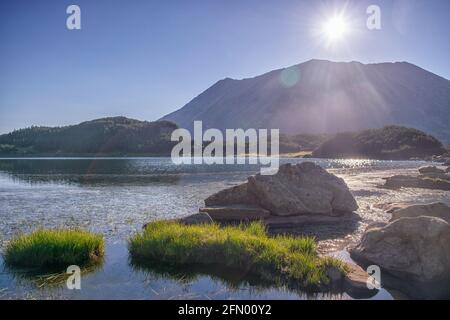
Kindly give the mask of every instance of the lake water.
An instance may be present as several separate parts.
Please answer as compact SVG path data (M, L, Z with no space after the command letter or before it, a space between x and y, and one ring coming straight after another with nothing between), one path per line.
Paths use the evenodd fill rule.
M199 274L195 277L187 276L182 273L168 274L147 270L135 270L129 265L126 242L130 235L141 230L143 224L151 220L174 218L196 213L206 197L218 191L245 181L247 177L260 171L258 166L244 165L190 165L176 166L167 158L41 158L37 159L0 159L0 248L4 248L8 241L16 234L31 231L39 227L79 227L103 234L107 242L106 259L102 266L82 275L82 290L69 290L61 283L48 276L37 277L8 270L4 267L0 270L0 299L18 298L59 299L196 299L294 299L317 298L350 299L348 294L309 295L284 288L272 288L248 279L242 279L239 274L228 277L223 275ZM440 201L450 204L449 192L420 189L404 189L395 191L382 188L383 178L395 174L413 174L424 162L406 161L331 160L284 158L281 163L297 163L303 161L313 161L339 176L344 178L358 202L361 221L355 226L324 226L305 229L301 233L317 235L320 251L325 254L342 251L345 247L358 240L366 225L371 222L388 220L390 216L375 208L374 204L393 202L422 203ZM372 298L388 299L392 297L388 292L382 290Z

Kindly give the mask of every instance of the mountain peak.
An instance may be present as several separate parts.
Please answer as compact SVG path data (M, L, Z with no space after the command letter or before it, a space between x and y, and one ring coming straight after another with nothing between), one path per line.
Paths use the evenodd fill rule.
M175 122L181 127L191 129L194 120L202 120L205 128L279 128L282 133L334 133L342 131L353 131L395 124L416 128L434 135L443 141L450 141L450 81L407 62L388 62L364 64L358 61L344 62L336 62L325 60L314 59L286 68L274 70L252 78L237 80L226 78L220 81L195 98L179 110L167 115L163 119Z

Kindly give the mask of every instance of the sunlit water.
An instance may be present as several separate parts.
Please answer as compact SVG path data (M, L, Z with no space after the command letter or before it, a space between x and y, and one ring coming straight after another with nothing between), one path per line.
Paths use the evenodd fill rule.
M258 172L258 166L242 165L195 165L174 166L169 158L83 159L0 159L0 247L3 248L14 235L41 227L80 227L104 234L107 242L107 256L102 267L84 275L82 279L82 290L70 291L63 285L28 277L3 269L0 274L0 298L78 298L99 299L103 298L162 299L192 298L213 299L263 299L267 298L284 299L324 298L343 299L351 298L346 294L311 296L284 288L272 288L245 281L236 283L208 275L185 279L183 275L171 276L133 269L129 266L126 242L130 235L141 230L143 224L148 221L186 216L197 212L206 197L218 191L245 181L248 176ZM319 241L319 249L323 254L342 250L359 239L366 225L371 222L388 220L391 216L374 207L374 204L393 202L422 203L440 201L450 204L449 192L423 189L410 189L392 190L380 188L383 182L382 178L396 174L415 174L423 162L403 162L360 160L321 160L307 159L313 161L339 176L344 178L358 202L361 221L354 226L325 226L305 228L299 233L315 235ZM281 163L299 163L305 159L281 159ZM374 298L391 298L389 294L382 290Z

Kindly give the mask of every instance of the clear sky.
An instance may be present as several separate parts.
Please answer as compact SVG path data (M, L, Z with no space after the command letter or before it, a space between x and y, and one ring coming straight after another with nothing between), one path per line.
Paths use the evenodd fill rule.
M179 108L220 79L227 77L238 78L252 77L271 70L303 62L313 58L337 61L360 61L364 63L395 61L408 61L450 80L450 0L424 0L291 1L285 0L180 0L176 1L128 0L37 0L0 0L0 133L31 125L65 125L106 116L122 115L143 120L155 120L166 114ZM344 9L348 32L332 45L326 44L320 31L327 20ZM72 3L81 7L81 30L67 30L66 25L66 9ZM366 9L371 3L381 7L381 30L368 30L366 26Z

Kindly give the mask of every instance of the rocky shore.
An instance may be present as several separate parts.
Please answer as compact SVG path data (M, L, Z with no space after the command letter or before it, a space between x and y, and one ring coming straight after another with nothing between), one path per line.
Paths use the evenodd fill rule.
M437 189L446 191L450 190L450 172L449 168L444 169L440 169L435 166L426 166L428 167L423 167L418 170L419 175L415 176L397 175L391 177L385 178L385 187L394 189L403 187L410 188L414 188Z
M311 162L305 162L295 165L288 164L281 166L277 174L272 176L257 175L249 177L247 183L223 190L205 199L205 207L200 209L200 213L207 213L214 221L223 222L235 222L261 220L270 228L280 228L307 224L330 223L346 220L359 219L355 212L359 207L344 181Z
M382 283L385 287L399 289L412 298L450 298L450 208L441 202L425 205L414 205L394 210L390 222L386 223L379 223L368 226L359 244L349 250L352 258L365 267L369 265L378 265L382 271Z
M383 287L399 291L413 298L450 298L450 208L442 203L416 205L396 204L379 208L392 215L391 221L369 225L364 232L359 243L348 248L351 257L357 264L348 264L348 274L343 278L338 276L331 269L329 275L333 282L345 287L348 292L355 292L360 296L369 296L375 294L366 286L369 276L364 270L371 265L377 265L381 270L381 283ZM226 224L258 220L263 222L269 230L275 233L293 233L300 234L303 226L326 225L348 225L357 224L359 219L357 202L344 181L311 162L305 162L295 165L287 164L280 167L279 172L271 177L258 175L249 177L246 183L220 191L205 199L205 207L200 209L198 213L178 220L187 224L207 223L216 222ZM420 168L417 176L391 177L386 179L385 187L422 188L449 190L446 186L450 183L448 168L439 168L431 166Z

